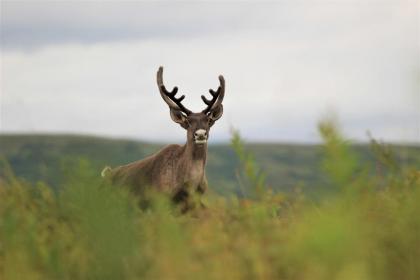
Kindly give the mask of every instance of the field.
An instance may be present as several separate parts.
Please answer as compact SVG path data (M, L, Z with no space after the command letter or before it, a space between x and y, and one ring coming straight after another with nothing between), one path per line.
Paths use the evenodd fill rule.
M81 160L88 161L93 169L99 174L105 165L116 166L135 161L143 158L162 148L165 144L148 143L127 140L71 135L0 135L0 157L5 158L12 168L16 176L31 182L43 181L53 188L58 188L65 180L65 169ZM327 187L326 177L322 170L323 146L319 145L245 143L244 148L252 154L256 163L260 166L266 175L266 184L276 192L293 192L297 187L310 196L319 196L331 189ZM231 145L224 144L209 145L207 173L212 190L223 196L234 195L241 197L246 196L246 186L239 185L237 173L240 168L239 159ZM399 166L420 166L420 145L388 145L394 155L394 159ZM376 157L369 144L352 144L351 148L354 155L359 159L361 164L375 164Z
M372 140L370 145L349 145L332 122L323 122L318 127L324 143L318 146L268 145L244 145L237 132L233 135L231 146L210 147L209 175L211 192L205 197L206 209L193 211L183 216L165 197L154 194L147 209L140 208L136 199L126 189L109 186L98 175L98 170L106 161L112 165L139 158L157 149L157 145L121 141L118 146L111 140L84 138L33 136L1 136L1 153L4 157L1 168L0 195L0 279L7 279L420 279L420 172L420 147L387 146Z

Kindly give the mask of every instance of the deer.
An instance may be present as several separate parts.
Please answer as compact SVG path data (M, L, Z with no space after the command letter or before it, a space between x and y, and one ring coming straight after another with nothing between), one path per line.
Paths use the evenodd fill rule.
M181 207L183 213L196 206L197 199L191 199L199 197L198 203L201 207L205 207L201 200L201 196L206 192L208 185L205 169L207 157L207 146L210 128L220 119L223 113L223 107L222 103L225 92L225 81L222 75L218 76L220 85L216 91L210 88L211 99L207 99L203 94L201 98L207 107L200 112L195 113L185 107L182 103L186 95L176 97L179 88L175 86L170 92L166 88L163 81L163 67L160 66L157 73L157 84L161 97L169 107L171 119L186 130L187 138L185 145L172 144L166 146L154 154L141 160L113 168L105 167L102 172L102 176L110 179L112 184L128 186L135 194L142 196L149 190L155 191L169 195L170 199Z

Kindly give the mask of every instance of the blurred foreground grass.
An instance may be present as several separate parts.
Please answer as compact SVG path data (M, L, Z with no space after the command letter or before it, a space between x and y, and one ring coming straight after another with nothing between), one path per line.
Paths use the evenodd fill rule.
M292 194L284 195L270 191L265 182L264 174L243 147L239 135L235 132L232 143L242 165L237 174L239 183L246 190L250 190L249 199L226 198L211 194L206 197L208 209L182 215L163 197L155 195L149 209L141 210L136 199L125 190L106 185L99 177L97 170L92 170L87 163L81 162L79 166L68 168L66 182L57 193L42 183L32 184L15 177L6 163L1 167L3 176L0 182L0 279L316 279L420 279L420 173L413 167L400 168L392 159L392 153L382 145L372 140L372 147L378 158L374 166L362 166L331 122L320 123L319 130L324 140L322 168L328 179L327 187L334 190L315 202L307 198L298 189Z

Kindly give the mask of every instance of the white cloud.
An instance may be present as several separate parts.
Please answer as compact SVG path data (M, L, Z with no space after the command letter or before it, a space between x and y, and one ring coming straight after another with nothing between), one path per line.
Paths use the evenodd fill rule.
M229 136L229 125L235 125L248 140L269 141L314 141L318 139L316 135L316 122L326 109L332 107L340 114L345 133L352 138L365 139L365 130L371 130L374 136L393 141L420 141L420 102L418 77L419 65L419 36L416 27L417 16L412 4L349 4L342 6L332 3L320 5L245 5L214 16L224 24L216 28L225 32L203 32L198 36L177 37L163 35L159 37L103 40L87 43L81 39L78 43L46 42L43 46L28 52L18 48L8 48L2 51L2 108L1 131L24 131L77 132L165 141L182 141L185 132L170 120L168 110L158 93L155 83L155 74L159 65L165 65L164 79L168 86L178 85L181 92L187 96L184 103L196 111L204 107L199 96L218 86L217 76L224 73L227 83L227 91L225 99L225 114L212 130L213 140L226 140ZM190 9L179 4L177 11L184 10L174 17L186 23L194 23L207 9ZM135 15L135 10L127 14L119 13L118 21L114 17L106 22L107 12L100 14L94 24L110 26L113 22L124 29L124 15L129 19ZM148 17L138 20L152 25L154 15L150 9ZM252 18L238 18L240 11ZM172 18L166 9L161 16ZM80 26L88 25L80 17ZM255 13L251 13L253 7L260 7ZM27 17L28 24L36 19Z

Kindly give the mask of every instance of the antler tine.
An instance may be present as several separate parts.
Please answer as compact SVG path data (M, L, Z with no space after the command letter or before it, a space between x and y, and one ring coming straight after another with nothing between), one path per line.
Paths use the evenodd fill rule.
M215 108L221 104L223 100L224 96L225 88L225 82L224 77L220 74L219 79L220 85L217 90L218 91L215 91L211 89L209 91L213 98L209 101L203 94L201 97L203 101L207 106L202 112L207 114L209 112L214 108Z
M174 97L178 91L178 87L174 87L172 91L169 92L166 88L163 83L163 68L161 65L157 73L157 82L160 92L161 96L171 109L180 110L184 112L184 113L188 115L192 113L192 112L182 105L181 101L185 98L185 95L183 95L178 98Z

